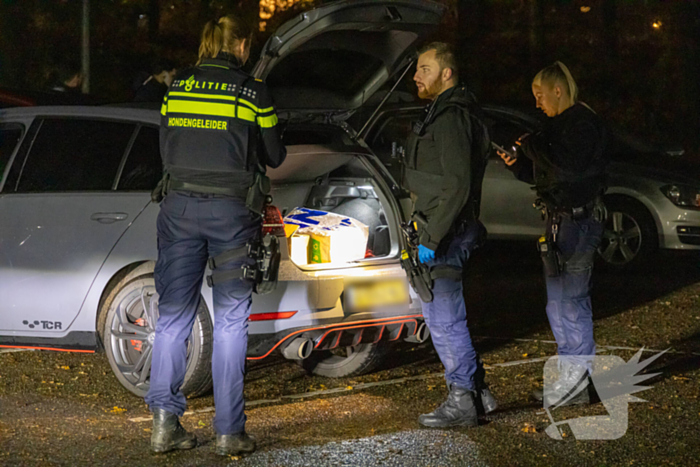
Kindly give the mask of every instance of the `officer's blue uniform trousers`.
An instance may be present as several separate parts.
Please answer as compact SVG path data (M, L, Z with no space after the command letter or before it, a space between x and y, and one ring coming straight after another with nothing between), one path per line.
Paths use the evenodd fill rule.
M593 334L593 326L590 285L595 253L601 241L604 225L590 217L574 220L569 215L562 215L556 242L563 262L562 272L559 277L546 277L546 283L548 303L546 309L551 328L557 342L560 361L567 361L574 364L587 366L591 370L592 356L597 352Z
M191 193L172 192L163 200L157 222L159 256L155 269L156 289L160 297L149 390L145 399L151 409L161 408L182 417L186 407L186 399L180 389L185 377L187 340L192 329L200 299L200 294L207 260L227 250L241 247L260 233L261 221L252 218L243 201L233 198ZM247 335L247 322L251 308L253 283L247 280L234 280L215 285L213 289L214 315L214 335L212 363L215 407L214 429L219 435L233 434L244 430L245 422L243 390ZM246 259L219 268L224 269L239 268Z
M434 298L432 302L422 304L422 312L431 334L434 346L445 369L445 378L448 385L453 384L464 389L475 390L475 373L482 364L473 346L468 327L462 280L457 280L450 278L436 278L434 282L433 290ZM478 221L468 223L463 233L454 236L443 255L442 248L438 248L435 259L426 264L432 268L439 265L446 265L461 271L472 253L478 245L481 227Z

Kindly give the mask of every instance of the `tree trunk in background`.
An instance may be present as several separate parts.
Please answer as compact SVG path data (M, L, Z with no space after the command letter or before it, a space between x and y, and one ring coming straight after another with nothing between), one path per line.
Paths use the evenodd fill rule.
M11 38L15 37L12 25L16 24L10 12L11 8L10 4L4 2L0 2L0 31L3 31L0 35L0 84L7 86L11 86L15 85L13 78L14 76L14 49L13 45L10 41Z
M160 0L149 0L148 5L147 13L148 17L148 34L150 42L157 42L159 38L160 32Z
M529 0L529 29L528 34L530 50L530 65L533 70L538 70L544 67L545 48L544 25L544 0Z
M618 73L619 67L619 46L618 39L619 35L618 18L618 0L606 0L602 2L603 37L602 38L605 49L605 60L604 64L605 68L603 75L605 82L599 89L605 90L606 97L608 104L612 106L619 105L621 94L609 83L614 83L617 81L616 77L621 75Z
M456 50L458 64L461 70L462 78L479 96L481 92L486 68L484 60L488 60L488 55L483 53L483 39L489 32L486 19L486 13L489 1L481 0L458 0L457 7L458 9Z
M691 150L696 160L700 160L700 139L697 135L700 118L700 2L686 0L675 5L675 21L678 21L678 33L676 37L678 47L682 52L680 56L683 73L680 84L685 98L683 102L678 102L676 106L677 111L681 114L681 118L676 120L682 122L685 146L693 146Z
M200 0L200 5L198 9L198 16L199 30L201 31L206 23L211 20L215 19L215 15L212 9L210 4L210 0Z
M606 51L607 57L610 62L615 62L618 58L618 36L619 32L618 23L618 0L606 0L602 2L603 26L603 40Z

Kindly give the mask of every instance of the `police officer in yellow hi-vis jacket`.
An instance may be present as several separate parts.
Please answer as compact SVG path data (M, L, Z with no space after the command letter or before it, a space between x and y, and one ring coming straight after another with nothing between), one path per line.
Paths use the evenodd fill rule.
M240 249L260 237L262 200L265 196L265 166L277 167L285 160L286 152L281 140L277 116L266 85L239 69L248 60L252 30L238 18L230 15L209 23L204 27L197 66L178 73L162 105L160 144L165 173L162 192L164 196L157 223L158 241L158 258L155 269L156 288L160 298L152 360L150 387L145 399L154 415L151 448L155 452L194 448L197 443L195 436L185 431L178 421L186 409L186 400L181 390L186 370L187 339L192 329L199 304L203 277L208 259L230 250ZM255 442L246 434L243 390L248 321L254 283L246 276L213 284L214 324L212 368L216 414L214 421L217 454L228 455L255 451ZM252 258L242 257L221 266L227 270L243 270L242 266L256 264Z

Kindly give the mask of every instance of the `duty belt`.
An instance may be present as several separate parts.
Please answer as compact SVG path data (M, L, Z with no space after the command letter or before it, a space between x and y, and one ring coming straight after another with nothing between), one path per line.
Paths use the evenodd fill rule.
M176 179L168 178L165 183L164 192L167 193L174 190L189 191L198 193L215 194L235 197L245 199L249 191L249 187L220 187L205 185L201 185L188 182L184 182Z
M569 207L551 207L545 204L542 199L538 198L532 206L542 211L543 219L547 216L551 217L557 215L563 215L577 220L586 217L590 216L593 212L596 205L596 200L592 201L582 206L573 208Z
M592 212L596 202L591 202L579 207L569 208L553 209L553 212L559 214L569 216L575 219L580 219L584 217L588 217Z

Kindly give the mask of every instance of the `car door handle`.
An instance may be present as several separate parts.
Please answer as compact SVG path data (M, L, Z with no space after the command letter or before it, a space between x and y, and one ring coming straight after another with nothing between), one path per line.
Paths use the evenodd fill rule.
M117 212L99 212L92 214L91 219L92 220L105 224L110 224L127 219L128 215L127 213Z

